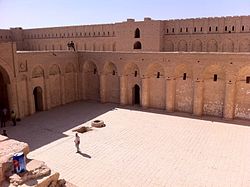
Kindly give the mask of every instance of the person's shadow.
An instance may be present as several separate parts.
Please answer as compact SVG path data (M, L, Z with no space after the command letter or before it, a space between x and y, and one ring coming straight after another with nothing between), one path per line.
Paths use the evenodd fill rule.
M78 154L82 155L82 156L90 159L92 157L90 155L83 153L80 151L79 150Z

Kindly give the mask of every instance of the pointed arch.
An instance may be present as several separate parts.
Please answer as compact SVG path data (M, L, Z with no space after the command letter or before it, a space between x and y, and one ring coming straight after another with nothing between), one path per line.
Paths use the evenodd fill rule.
M104 65L103 73L105 76L105 83L106 81L105 90L105 100L106 102L119 103L120 101L120 82L116 65L113 63L111 62L109 62Z
M125 96L127 100L126 100L130 105L134 104L136 91L138 91L138 87L135 88L135 85L137 85L141 88L142 83L141 80L141 72L137 64L133 63L127 63L124 68L123 71L124 78L126 79L125 81L126 83L124 87L125 87L124 92L125 90ZM140 89L139 90L140 93Z
M57 64L53 64L49 69L49 75L56 75L61 73L59 66Z
M205 68L205 69L202 74L203 82L204 80L203 99L203 114L213 116L223 117L223 113L225 94L225 73L224 68L218 65L212 65ZM210 91L213 90L212 92Z
M213 40L209 40L207 44L207 51L210 52L217 52L218 50L218 45L216 40L212 39Z
M193 41L192 44L192 51L198 52L202 52L202 44L201 40L197 39Z
M7 85L10 84L10 78L6 70L0 65L0 107L4 107L9 108L9 99L12 99L10 98L9 98L9 94L8 92Z
M250 41L247 39L245 39L241 41L239 47L239 51L242 52L250 52Z
M149 93L149 105L150 107L164 109L165 107L166 92L165 85L165 72L164 68L161 64L157 63L153 64L150 64L147 68L146 73L146 77L150 80L148 81Z
M29 105L29 96L28 83L28 79L27 75L22 75L20 78L20 80L18 84L17 83L17 87L18 93L22 93L22 97L19 97L19 109L20 117L22 117L26 116L30 114ZM1 98L0 100L1 102Z
M187 42L184 40L180 40L178 44L178 51L181 51L186 52L187 50Z
M136 28L134 36L134 38L140 38L140 29L138 28Z
M75 72L75 68L73 64L71 63L67 63L65 67L65 73L68 73Z
M65 103L69 103L75 101L76 97L76 85L77 79L75 71L75 68L73 64L71 63L67 63L65 67L64 83L65 85Z
M137 76L140 77L140 70L137 64L133 63L127 63L124 68L123 73L124 75L133 77L137 77ZM135 76L135 72L137 72L136 75L136 76Z
M35 111L37 112L45 110L44 109L44 103L43 98L44 98L43 94L44 96L44 92L43 90L40 86L36 86L33 90L34 102Z
M41 66L37 65L39 66L34 67L32 71L32 78L44 77L44 70Z
M82 85L83 91L83 98L88 100L92 100L99 101L100 99L100 80L99 73L98 69L96 65L93 61L88 61L84 63L82 73L83 71L83 81Z
M181 64L175 68L175 110L178 111L192 113L193 111L193 92L194 94L193 87L193 72L190 66L189 66L185 64Z
M230 39L226 39L223 41L222 50L224 52L234 52L234 44L232 40Z
M171 40L167 40L166 42L165 40L164 51L169 52L175 51L174 50L174 44Z
M57 64L53 64L49 69L49 87L50 101L50 105L52 108L57 106L61 105L62 101L62 97L61 82L61 72L59 66Z
M250 78L250 66L245 66L238 71L238 73L236 81L236 90L235 103L235 107L234 105L235 110L234 115L235 113L235 118L250 119L250 98L249 94L250 88L250 84L247 80L249 76Z

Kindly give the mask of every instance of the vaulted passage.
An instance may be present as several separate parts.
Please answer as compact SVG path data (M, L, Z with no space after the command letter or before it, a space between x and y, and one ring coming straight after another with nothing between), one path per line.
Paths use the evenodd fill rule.
M9 102L8 97L7 84L9 83L9 79L8 75L6 71L0 67L0 108L6 107L4 108L9 108Z
M38 112L43 110L43 103L42 88L40 87L35 87L33 91L34 99L35 107L35 111Z

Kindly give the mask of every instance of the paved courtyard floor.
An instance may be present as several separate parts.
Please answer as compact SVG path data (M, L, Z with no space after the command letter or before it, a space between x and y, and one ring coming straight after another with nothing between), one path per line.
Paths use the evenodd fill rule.
M78 102L53 109L49 111L37 113L22 120L16 127L10 126L6 128L10 137L29 143L31 150L28 157L45 161L47 165L60 173L62 178L80 187L97 187L101 186L128 187L153 187L157 186L176 187L233 187L250 187L250 127L246 125L241 125L190 118L193 116L180 117L175 114L165 115L163 111L151 110L143 111L138 108L128 107L122 108L112 104L103 104L87 102ZM96 129L80 135L81 141L80 146L82 153L77 154L74 145L74 135L72 131L75 127L84 125L89 126L92 119L101 119L105 121L106 127Z

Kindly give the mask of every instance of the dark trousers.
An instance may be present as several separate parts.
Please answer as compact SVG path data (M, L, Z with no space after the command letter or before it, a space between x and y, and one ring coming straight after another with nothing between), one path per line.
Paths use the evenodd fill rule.
M13 125L14 126L16 126L16 119L12 119Z
M5 127L5 120L1 120L1 127Z

